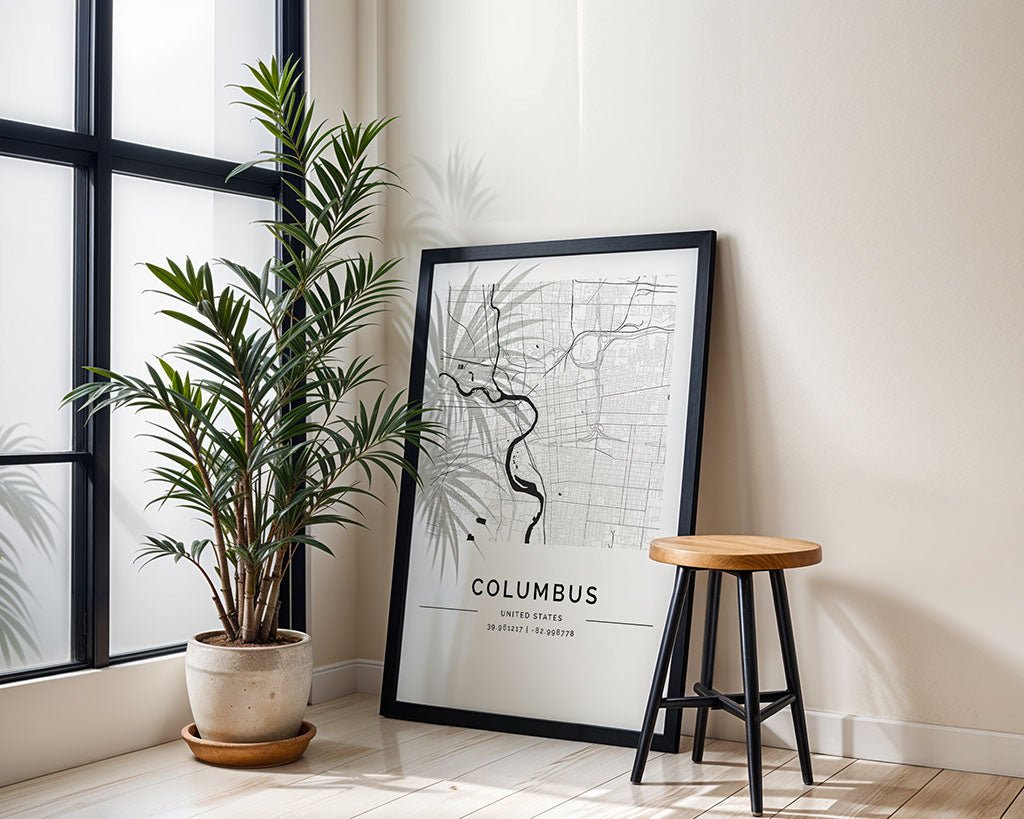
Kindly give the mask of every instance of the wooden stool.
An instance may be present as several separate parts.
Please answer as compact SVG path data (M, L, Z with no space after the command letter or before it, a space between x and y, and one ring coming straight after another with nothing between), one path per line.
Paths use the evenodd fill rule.
M759 817L763 810L761 747L761 722L789 705L791 709L803 783L813 785L812 768L784 570L816 564L821 560L821 546L808 541L756 536L696 536L659 538L651 542L650 559L676 566L675 583L631 777L632 784L641 782L652 741L658 709L697 708L692 751L693 762L702 762L709 710L723 710L745 721L751 813ZM712 687L722 571L737 576L742 656L743 693L725 694ZM752 573L759 571L769 571L787 688L781 691L759 691ZM685 620L680 660L684 691L695 578L698 570L709 571L701 679L693 688L697 696L665 697L663 692L681 621Z

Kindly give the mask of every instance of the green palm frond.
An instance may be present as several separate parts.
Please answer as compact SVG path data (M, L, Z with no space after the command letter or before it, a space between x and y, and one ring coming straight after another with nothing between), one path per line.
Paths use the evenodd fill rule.
M298 544L330 551L309 529L315 525L362 525L360 499L377 499L374 482L381 477L396 483L399 472L417 473L404 455L407 444L421 447L440 440L443 430L421 407L379 385L379 368L371 357L352 355L352 342L404 288L395 275L395 262L351 249L363 237L384 192L400 186L392 171L373 159L373 148L390 120L355 123L346 116L335 126L316 119L313 103L298 92L300 75L294 61L249 65L253 84L238 86L258 125L273 135L279 146L236 168L232 175L262 164L279 170L302 211L261 223L284 250L283 258L269 259L257 272L226 258L200 264L189 258L145 265L168 306L159 312L189 336L135 375L93 368L93 379L65 396L85 413L127 409L148 414L152 425L145 437L160 459L149 475L157 493L151 503L185 507L208 526L210 537L188 545L166 533L149 537L138 555L143 563L162 558L192 563L205 576L226 633L244 642L265 642L275 631L281 579ZM211 264L219 266L231 279L226 286L218 285ZM212 557L212 573L200 562L203 555Z

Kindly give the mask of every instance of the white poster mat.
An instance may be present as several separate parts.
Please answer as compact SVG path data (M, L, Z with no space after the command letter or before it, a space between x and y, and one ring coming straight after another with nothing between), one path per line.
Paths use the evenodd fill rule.
M435 265L424 404L439 408L451 436L447 453L421 465L426 484L418 493L411 538L397 699L409 703L634 730L641 722L674 577L672 569L648 560L647 547L651 537L676 533L678 527L697 281L697 249L674 249Z

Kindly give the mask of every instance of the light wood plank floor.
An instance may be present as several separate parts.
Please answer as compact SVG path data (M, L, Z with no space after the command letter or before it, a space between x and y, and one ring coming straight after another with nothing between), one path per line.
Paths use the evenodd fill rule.
M310 709L308 717L318 728L318 735L303 759L289 766L259 771L220 769L197 763L180 741L46 776L0 789L0 817L284 817L396 817L534 817L748 817L744 746L723 740L708 743L704 765L694 765L687 754L652 754L642 787L629 784L632 750L381 719L375 697L354 694ZM793 751L765 747L765 816L807 819L822 817L1024 819L1024 780L825 756L815 756L816 787L804 787Z

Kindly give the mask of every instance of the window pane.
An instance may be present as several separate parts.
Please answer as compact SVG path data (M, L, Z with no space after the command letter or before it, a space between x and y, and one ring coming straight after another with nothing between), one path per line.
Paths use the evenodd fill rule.
M153 315L170 304L148 290L157 283L139 261L161 262L166 256L183 263L186 254L198 263L222 256L258 269L274 252L274 242L266 230L252 221L273 218L273 202L115 175L113 188L112 361L114 369L140 375L155 354L163 354L180 341L198 336L170 319ZM183 641L199 630L218 627L208 587L194 566L161 559L141 569L132 562L138 546L147 534L164 533L187 544L210 535L190 511L145 506L158 490L146 481L145 469L162 461L149 453L155 442L137 436L147 433L147 416L115 411L111 420L111 653L118 653Z
M271 59L275 44L275 0L114 0L114 36L113 133L116 138L197 154L237 160L252 159L261 149L272 147L274 141L263 128L251 122L251 109L229 103L240 98L238 90L224 87L232 83L249 83L249 74L242 64Z
M0 1L0 75L5 79L0 85L0 117L66 129L74 128L75 14L76 3L72 0L32 0L28 2Z
M0 294L0 451L41 450L70 450L71 421L69 410L59 410L59 402L72 384L72 356L73 170L62 166L0 157Z
M71 466L66 463L27 466L0 466L0 673L65 662L70 659L71 632L70 619L70 524Z

